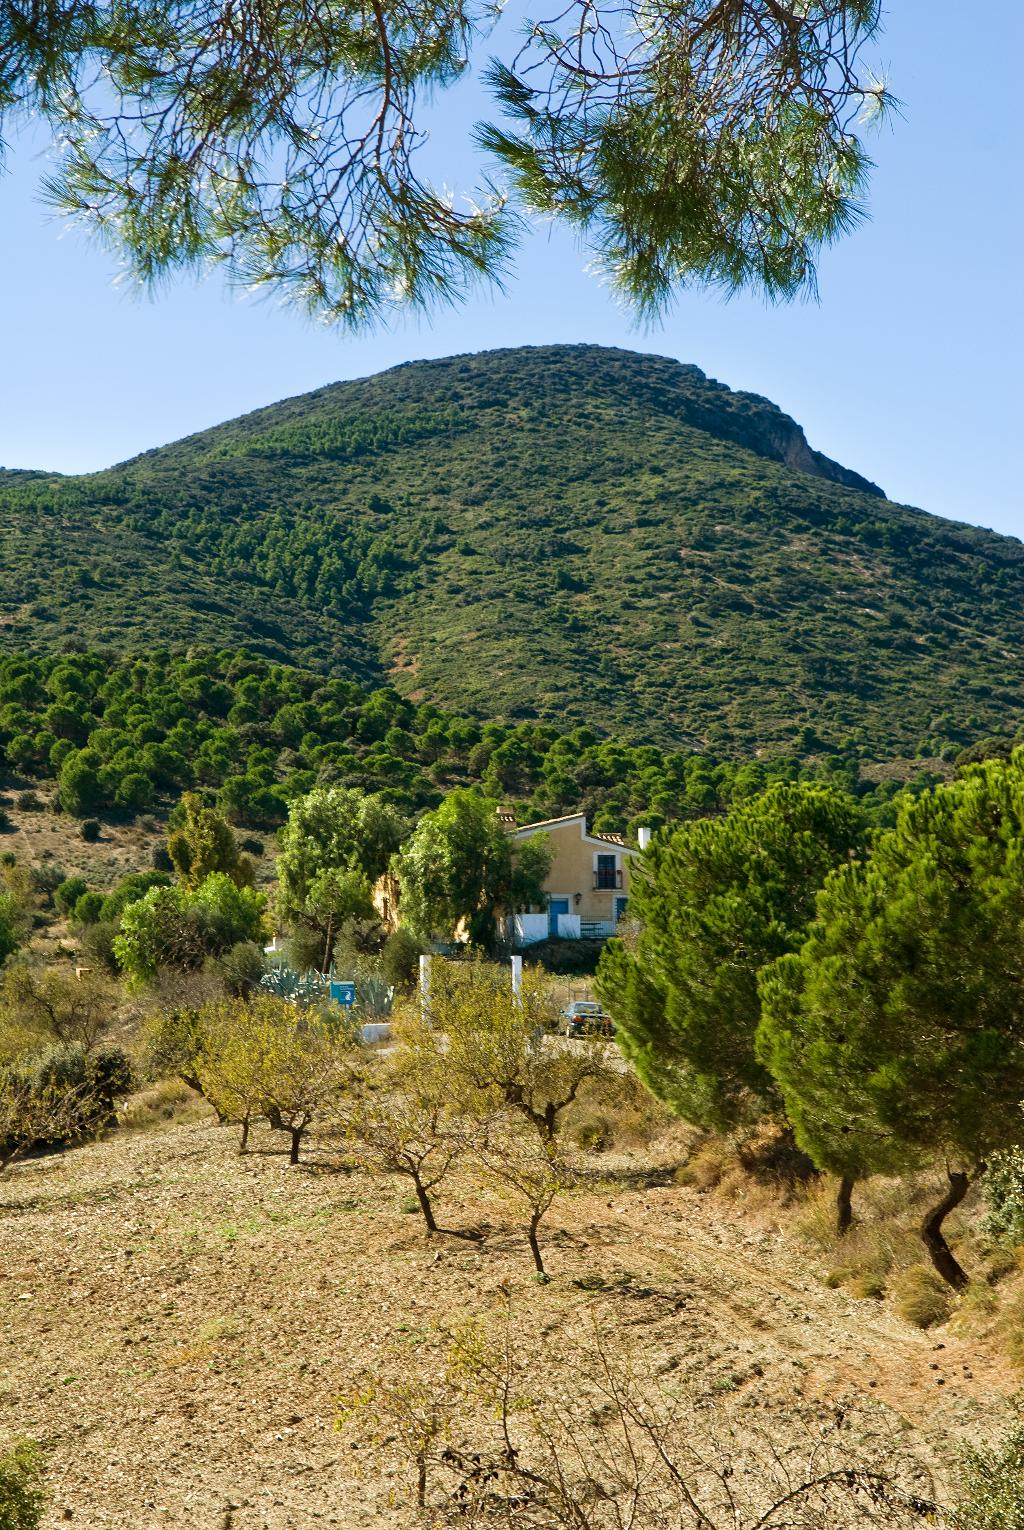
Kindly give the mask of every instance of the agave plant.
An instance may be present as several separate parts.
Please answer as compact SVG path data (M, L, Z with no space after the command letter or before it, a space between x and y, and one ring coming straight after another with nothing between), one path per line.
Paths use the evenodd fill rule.
M327 989L327 979L320 973L311 970L300 975L286 965L273 966L261 980L261 986L272 995L289 1001L301 1007L306 1007L323 999Z

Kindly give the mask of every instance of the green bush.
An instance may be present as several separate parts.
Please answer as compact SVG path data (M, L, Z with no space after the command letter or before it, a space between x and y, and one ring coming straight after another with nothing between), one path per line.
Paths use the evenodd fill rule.
M250 888L236 886L229 876L220 872L210 875L195 889L173 886L151 886L143 897L128 903L122 914L120 934L114 940L114 953L123 971L136 983L152 980L161 966L187 970L200 968L209 957L220 957L239 942L255 942L261 945L266 935L266 896ZM144 875L153 878L161 876L153 871Z
M866 1271L854 1275L850 1280L847 1287L849 1294L858 1299L881 1299L885 1292L885 1284L880 1275L872 1271Z
M982 1184L982 1188L987 1210L984 1221L985 1229L999 1242L1013 1245L1024 1242L1024 1147L1019 1146L991 1156Z
M81 940L83 951L94 964L115 975L119 970L119 966L114 952L113 943L119 932L119 923L115 921L101 919L84 924L81 934Z
M101 893L94 891L85 891L76 901L71 915L78 925L92 925L100 921L104 898Z
M42 1454L32 1441L24 1440L15 1443L0 1459L0 1530L39 1530L45 1498L42 1488Z
M1018 1422L1000 1443L989 1449L968 1451L964 1460L955 1506L955 1524L958 1530L1024 1530L1024 1423Z
M118 921L126 908L132 903L140 900L152 887L166 887L171 885L171 878L167 873L154 869L147 871L132 873L122 879L103 900L100 918L105 921Z
M64 914L69 914L75 911L80 900L88 894L88 885L83 877L79 875L72 875L65 878L55 889L53 895L53 902L58 911Z
M397 989L409 989L418 981L419 959L423 951L421 943L406 929L400 927L389 935L383 945L380 959L381 973L388 983Z
M221 974L228 991L235 996L244 997L258 988L267 968L267 961L262 947L258 942L242 941L233 945L220 959L219 965Z
M87 818L82 821L81 828L81 836L83 840L90 843L98 841L100 837L101 829L100 823L94 818Z
M20 943L20 937L23 932L23 918L16 899L11 893L0 893L0 964L16 951Z
M89 1068L90 1086L102 1118L99 1124L106 1125L113 1119L117 1102L132 1092L137 1085L131 1058L123 1049L116 1047L106 1047L89 1056Z

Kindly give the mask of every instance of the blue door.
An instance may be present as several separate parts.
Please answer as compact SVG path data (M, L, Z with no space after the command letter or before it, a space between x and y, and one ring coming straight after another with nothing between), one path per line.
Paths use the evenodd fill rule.
M549 901L549 932L551 936L557 936L558 930L557 920L560 914L568 914L570 909L569 898L557 898L551 897Z

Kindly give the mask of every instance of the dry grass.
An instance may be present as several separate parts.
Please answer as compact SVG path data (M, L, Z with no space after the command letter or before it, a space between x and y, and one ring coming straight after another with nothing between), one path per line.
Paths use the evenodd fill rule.
M118 1118L121 1128L132 1131L147 1131L171 1122L181 1123L208 1119L212 1114L211 1107L184 1083L176 1079L160 1081L133 1094L119 1111Z
M926 1329L945 1322L951 1314L954 1299L949 1287L931 1267L919 1263L903 1271L894 1284L896 1308L902 1318L917 1328Z
M726 1136L715 1134L693 1134L690 1150L684 1163L675 1171L675 1182L703 1193L711 1193L741 1208L745 1216L757 1227L777 1229L786 1218L788 1209L803 1203L808 1190L809 1162L793 1148L790 1138L771 1123L765 1123L753 1130Z
M599 1085L585 1084L577 1100L564 1113L564 1129L570 1140L585 1152L617 1152L636 1153L649 1152L658 1144L663 1146L677 1124L670 1113L650 1096L632 1073L624 1071Z
M1017 1369L1024 1372L1024 1249L996 1245L982 1225L983 1206L977 1186L945 1224L947 1239L973 1279L964 1294L956 1297L926 1262L919 1229L925 1211L942 1193L941 1177L924 1173L898 1180L879 1178L857 1184L854 1195L855 1224L843 1237L836 1233L836 1181L829 1175L795 1186L752 1171L736 1139L703 1135L674 1180L740 1212L748 1226L775 1229L795 1247L804 1249L825 1288L855 1299L874 1301L902 1322L922 1329L943 1325L966 1343L1001 1354Z
M923 1253L919 1227L926 1208L939 1198L935 1176L922 1175L898 1180L879 1178L858 1183L853 1196L854 1226L842 1236L836 1233L835 1214L836 1181L828 1175L808 1189L793 1219L792 1231L826 1258L828 1284L836 1287L871 1278L890 1290L903 1273L921 1264ZM981 1262L978 1204L975 1196L965 1212L947 1219L946 1235L971 1265Z

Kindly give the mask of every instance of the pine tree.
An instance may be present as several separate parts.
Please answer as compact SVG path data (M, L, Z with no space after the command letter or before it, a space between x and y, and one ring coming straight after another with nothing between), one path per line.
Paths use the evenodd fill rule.
M213 873L222 872L239 886L252 886L255 880L255 869L251 860L240 853L233 832L224 819L211 808L205 806L197 793L186 793L182 798L180 806L182 822L168 834L167 850L178 877L184 887L194 891Z
M1024 1139L1024 956L1024 751L1018 750L1009 764L993 761L971 768L964 779L903 803L895 828L878 836L867 861L842 867L826 882L805 945L761 974L763 1013L757 1055L776 1078L798 1140L819 1165L850 1175L944 1164L949 1188L923 1221L922 1236L936 1270L956 1288L968 1279L943 1238L942 1221L961 1200L989 1154Z
M598 968L598 990L616 1019L621 1047L651 1091L689 1120L710 1127L733 1126L779 1108L781 1101L770 1071L755 1054L754 1038L761 1013L756 980L759 968L800 944L814 909L814 896L827 874L860 844L864 828L854 800L829 787L778 783L761 795L737 804L725 817L688 823L653 844L631 886L629 913L642 927L631 950L620 940L610 942Z

